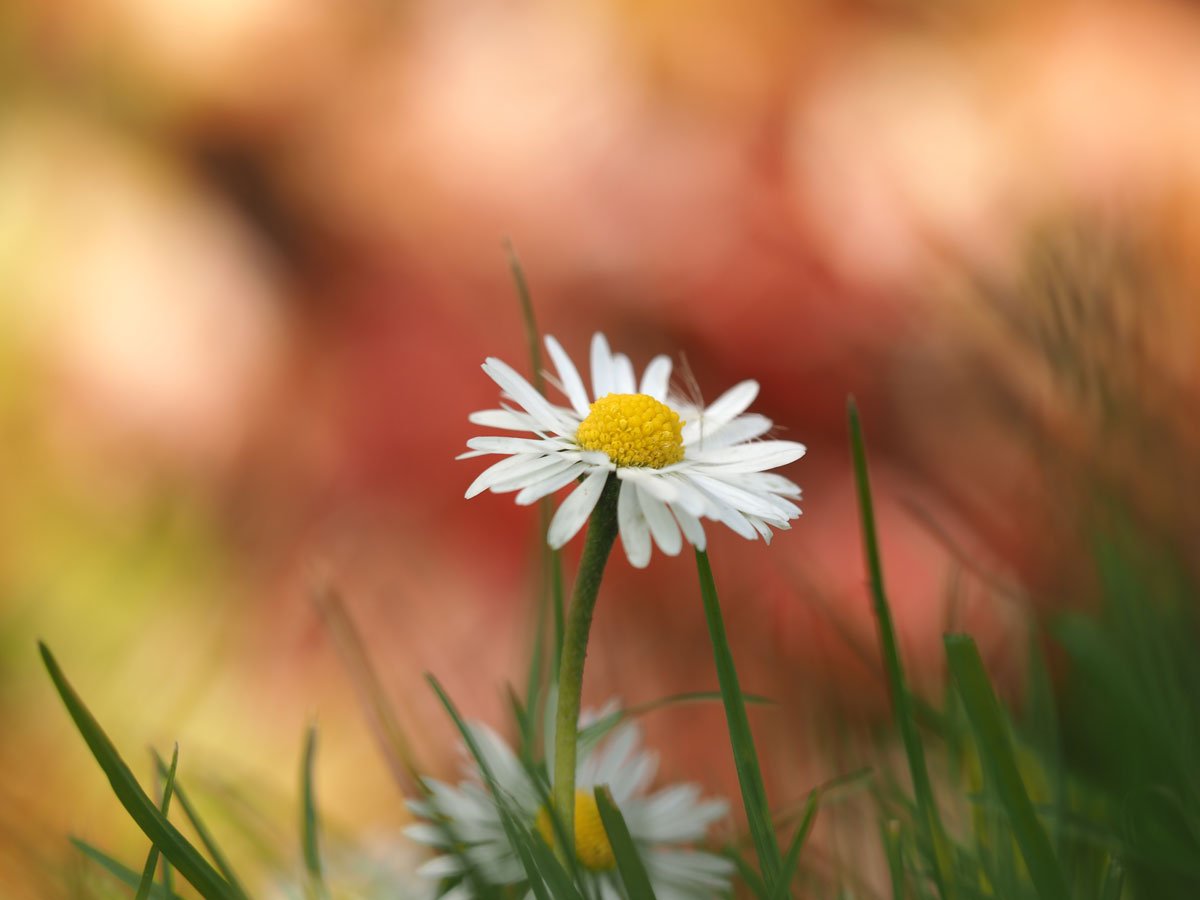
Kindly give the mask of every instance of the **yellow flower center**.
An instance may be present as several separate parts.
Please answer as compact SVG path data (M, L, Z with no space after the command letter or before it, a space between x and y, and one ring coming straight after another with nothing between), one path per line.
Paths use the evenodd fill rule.
M656 399L644 394L608 394L591 405L589 414L580 425L576 434L576 441L583 449L603 451L617 466L660 468L679 462L685 457L681 433L683 424L677 413Z
M575 798L575 850L577 859L587 869L593 871L604 871L613 869L616 863L612 848L602 822L594 795L590 791L577 790ZM544 806L538 813L536 824L538 831L551 847L557 846L550 812Z

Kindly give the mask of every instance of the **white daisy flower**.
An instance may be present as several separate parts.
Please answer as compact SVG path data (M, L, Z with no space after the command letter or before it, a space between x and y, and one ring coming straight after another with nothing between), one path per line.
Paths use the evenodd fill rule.
M705 900L724 895L729 889L733 865L728 859L689 847L704 838L710 825L728 814L728 803L719 799L702 800L699 786L681 783L646 793L657 769L657 754L641 749L640 727L628 722L597 743L581 741L575 807L575 853L583 876L590 884L589 897L616 900L624 898L613 852L595 802L594 787L607 785L641 855L657 897L661 900ZM507 838L498 809L473 757L464 753L466 779L456 787L428 778L429 798L409 803L413 811L424 819L444 819L470 865L492 886L519 885L527 880L521 861ZM511 810L555 846L550 816L530 774L504 740L486 725L471 722L468 727L502 795L507 798ZM423 865L417 872L438 880L464 875L464 857L446 852ZM444 851L449 849L446 828L424 822L405 829L409 838ZM473 895L464 880L444 896L467 900ZM610 705L598 715L580 717L582 726L616 710ZM552 727L546 737L547 752L552 752L554 737Z
M472 424L534 435L530 437L488 436L472 438L459 459L492 454L505 456L475 479L465 494L468 499L488 490L498 493L517 491L516 502L525 506L583 479L557 510L548 530L548 543L555 548L565 545L585 524L611 474L621 481L618 503L618 530L629 561L638 568L649 564L652 540L668 556L680 553L683 538L702 551L707 543L701 519L722 522L746 539L771 538L772 528L785 529L802 512L795 502L802 490L790 480L766 471L796 461L806 452L803 443L761 439L774 425L766 416L745 413L760 389L755 380L742 381L704 408L669 391L672 363L666 355L655 356L638 381L628 356L612 353L603 334L597 333L591 343L591 396L574 364L553 336L544 340L558 376L550 379L570 404L559 406L544 398L528 381L500 359L488 358L482 367L512 404L471 414Z

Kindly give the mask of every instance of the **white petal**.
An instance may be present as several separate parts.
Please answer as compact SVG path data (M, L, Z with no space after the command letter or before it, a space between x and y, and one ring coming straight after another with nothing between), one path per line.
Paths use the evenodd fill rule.
M588 774L591 785L610 784L618 771L627 766L629 756L635 752L641 740L641 731L639 726L632 722L621 727L606 741L604 745L593 753L588 761L592 770Z
M665 504L645 490L643 486L639 484L638 497L642 510L655 542L664 553L670 556L678 555L682 546L682 538L678 527Z
M481 368L546 430L565 435L572 431L551 404L522 376L499 358L489 357Z
M662 402L666 402L669 381L672 369L671 359L665 355L660 355L652 359L643 374L640 387L640 393L648 395Z
M635 814L639 832L646 837L652 835L656 843L678 843L695 841L703 838L710 824L728 813L728 804L722 800L702 801L700 788L693 784L677 784L662 789L645 799Z
M627 355L619 353L613 355L613 379L614 389L616 393L631 394L637 393L637 384L632 363Z
M468 419L471 423L482 426L514 431L525 431L536 432L541 430L532 416L505 409L494 409L474 412L469 415Z
M755 516L747 516L747 519L763 538L765 543L769 545L773 536L771 529L763 520Z
M789 441L761 441L712 450L689 450L688 459L704 466L719 466L727 471L736 472L750 472L776 468L790 463L802 457L806 451L805 444Z
M742 537L751 540L757 539L757 533L751 524L746 520L745 516L722 498L713 494L702 486L695 486L704 493L708 502L705 515L722 522Z
M530 487L566 469L578 461L565 453L544 456L539 459L537 465L533 464L499 478L489 487L493 493L505 493Z
M703 551L706 547L706 536L702 524L697 516L678 505L673 505L672 510L686 539L698 550Z
M467 443L468 448L486 453L507 454L534 453L547 453L552 452L567 445L560 442L539 439L498 436L483 436L469 439Z
M599 469L591 471L581 485L572 492L555 513L550 525L547 538L550 546L555 549L562 547L577 534L590 515L600 496L609 474L607 470Z
M470 722L468 726L480 754L496 784L522 809L536 809L540 802L537 790L531 782L524 767L507 743L490 727L478 722Z
M557 460L557 456L532 453L521 453L504 458L483 471L471 484L464 495L468 500L498 483L516 477L522 477L544 468Z
M800 487L785 477L776 474L763 472L756 475L756 479L762 489L785 496L798 498L802 496L802 491Z
M416 869L416 874L422 877L438 880L458 874L462 871L462 864L456 856L446 854L434 858L424 863Z
M444 847L449 846L450 841L444 830L437 826L426 823L416 823L401 829L404 835L415 842L435 847Z
M651 554L651 545L649 528L644 518L637 496L637 484L627 480L621 484L618 506L618 523L621 540L631 565L637 568L643 568L648 565Z
M759 384L751 379L740 383L729 389L703 411L703 415L684 426L683 439L685 446L699 439L706 430L715 433L718 428L722 427L744 412L758 395Z
M759 414L748 414L734 419L716 430L706 429L691 447L698 451L708 451L743 443L757 438L770 431L773 425L772 420Z
M586 417L589 413L589 403L585 387L575 365L554 337L547 335L545 339L545 344L557 370L563 390L577 414L582 417Z
M555 471L536 483L523 488L514 499L515 504L523 506L529 505L544 497L553 493L573 482L587 470L587 465L581 462L575 462L570 464L564 469Z
M612 356L605 336L598 332L593 336L590 354L593 396L597 400L614 391L614 386Z
M708 514L709 498L689 482L686 472L673 473L665 478L673 487L677 495L676 499L669 501L698 517Z
M664 502L672 502L678 499L679 493L676 481L659 474L657 470L635 467L627 467L617 469L617 476L623 480L634 481L646 488L655 496Z
M721 479L694 471L691 476L693 483L706 492L716 496L728 503L740 512L769 520L787 519L773 505L770 495L757 494Z

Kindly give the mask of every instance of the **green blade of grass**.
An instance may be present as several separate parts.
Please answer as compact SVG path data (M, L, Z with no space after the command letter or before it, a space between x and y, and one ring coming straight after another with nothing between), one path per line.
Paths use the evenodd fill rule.
M109 738L65 677L55 659L44 643L38 642L42 659L59 694L78 730L107 777L118 799L140 829L171 861L179 873L208 900L223 900L242 897L200 854L164 816L139 784Z
M227 858L201 819L182 785L176 780L173 796L178 802L189 822L220 873L233 889L237 896L244 898L248 896ZM165 776L168 770L166 764L158 754L154 753L155 761L159 771Z
M545 885L548 889L553 900L585 900L584 895L572 880L570 876L540 832L534 829L527 832L531 854L536 867L545 880Z
M427 672L426 679L450 717L476 763L495 804L507 839L517 853L537 900L550 900L540 869L535 860L534 840L520 823L509 807L508 801L496 780L472 732L435 676ZM475 889L486 889L486 883L472 869L468 868L468 875L472 877ZM464 863L469 861L464 856Z
M739 875L749 890L761 900L767 900L768 894L766 886L761 877L745 859L734 845L724 848L723 855L734 863Z
M681 704L722 701L722 694L718 691L681 693L617 710L604 716L578 732L578 742L581 754L591 749L620 723L629 718L646 714L659 709ZM761 705L771 704L775 701L758 695L742 694L746 704Z
M308 880L308 890L311 897L322 898L328 897L328 890L324 880L319 845L319 821L317 812L313 779L313 774L317 745L317 731L315 725L308 728L305 741L301 770L301 825L302 853Z
M770 894L770 900L784 900L789 896L791 883L796 871L801 851L814 824L819 806L820 792L815 789L810 792L803 818L795 832L785 855L780 876Z
M704 551L697 550L695 554L704 607L741 792L750 830L766 887L773 888L782 866L781 854L772 824L760 767L732 654L728 641L711 567Z
M169 860L165 857L159 854L162 890L168 895L174 894L172 870ZM161 781L163 786L161 793L166 798L165 787L167 779L159 772L156 763L155 768L155 779L156 785ZM178 750L177 743L173 749L173 764ZM172 776L171 781L172 794L174 790L174 779ZM167 810L163 808L163 814L167 815Z
M71 837L70 842L83 855L100 866L115 878L127 886L135 889L139 887L141 876L135 871L109 856L81 839ZM154 884L150 889L149 896L150 900L181 900L177 895Z
M891 893L893 900L904 900L905 896L904 885L905 880L903 867L900 830L900 823L894 819L881 821L881 838L884 846L891 886Z
M1116 859L1109 857L1105 869L1102 886L1099 895L1100 900L1120 900L1124 885L1124 870L1121 864Z
M885 589L875 524L865 443L857 405L851 396L847 405L850 445L857 491L864 552L881 648L894 714L908 761L922 829L933 854L935 879L942 897L951 900L957 895L950 848L935 801L916 720L913 698L908 687Z
M968 635L946 635L944 640L950 671L966 711L983 768L994 785L1005 810L1034 886L1042 900L1066 900L1068 892L1064 877L1046 832L1038 819L1019 772L1008 732L996 697L974 642Z
M656 900L648 873L622 814L616 805L607 786L601 785L594 788L594 794L599 814L615 858L618 870L629 900Z
M159 857L159 852L157 846L152 845L143 870L141 882L135 896L135 900L147 900L150 894ZM160 810L164 817L168 815L178 761L178 743L174 745L171 765L165 779Z
M536 737L535 730L539 697L544 676L544 651L547 608L552 612L554 626L554 640L551 671L557 671L557 662L561 654L564 631L564 601L561 556L560 551L551 549L544 539L553 513L552 498L546 497L539 500L539 529L544 581L542 588L526 690L525 708L530 712L521 738L531 754ZM541 337L527 280L523 268L511 242L506 239L504 245L512 280L521 307L529 353L534 388L545 396L545 381L542 362Z

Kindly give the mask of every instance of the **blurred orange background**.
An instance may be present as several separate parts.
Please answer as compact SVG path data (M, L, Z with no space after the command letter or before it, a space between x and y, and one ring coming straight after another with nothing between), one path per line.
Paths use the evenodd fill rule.
M787 474L805 487L805 517L769 549L714 531L711 552L745 686L780 702L756 713L772 792L785 803L854 762L834 750L836 725L869 728L884 712L842 423L847 394L858 396L871 440L886 564L910 666L931 694L940 684L940 634L949 621L974 629L1002 681L1017 679L1028 611L1088 602L1082 525L1095 498L1118 498L1140 525L1193 559L1199 514L1195 468L1200 221L1200 12L1185 2L955 4L939 0L809 3L289 2L152 3L147 0L17 0L0 9L0 842L0 894L14 898L64 895L76 857L65 836L76 834L136 865L144 849L58 703L34 648L44 638L139 774L152 771L144 747L181 743L181 772L226 831L216 798L242 797L285 867L299 855L292 833L301 735L311 719L322 728L319 791L330 830L345 835L400 828L406 816L309 595L317 572L329 573L344 595L426 767L451 772L450 731L420 675L434 671L468 714L503 722L505 682L523 678L538 587L536 512L495 496L461 499L480 463L453 461L496 391L477 366L489 354L527 369L523 327L501 242L511 239L527 271L541 325L579 359L595 329L643 365L657 352L685 358L707 398L746 376L763 383L758 407L810 450ZM690 560L657 558L643 574L615 554L597 614L585 698L637 701L716 686ZM646 722L669 774L733 795L737 788L716 709L660 712Z

